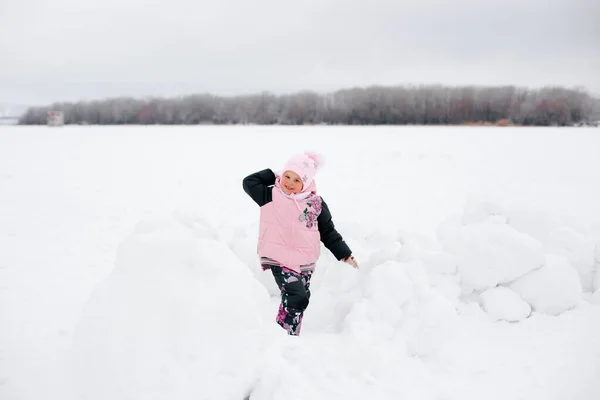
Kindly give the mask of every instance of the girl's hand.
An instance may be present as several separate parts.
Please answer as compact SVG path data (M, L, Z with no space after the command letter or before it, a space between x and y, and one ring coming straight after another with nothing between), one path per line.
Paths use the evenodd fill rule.
M359 268L359 264L357 259L351 254L350 256L346 257L343 261L351 265L355 268L357 269Z

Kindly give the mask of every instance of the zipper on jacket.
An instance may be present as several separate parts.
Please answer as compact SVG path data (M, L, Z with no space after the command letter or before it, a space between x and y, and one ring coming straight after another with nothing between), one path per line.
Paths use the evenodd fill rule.
M290 245L292 245L294 242L295 230L295 222L296 221L292 220L292 232L291 241ZM292 268L291 263L292 259L291 261L292 250L290 248L288 257L289 257L288 263L288 267L291 268ZM298 204L295 199L294 200L296 203L297 206Z

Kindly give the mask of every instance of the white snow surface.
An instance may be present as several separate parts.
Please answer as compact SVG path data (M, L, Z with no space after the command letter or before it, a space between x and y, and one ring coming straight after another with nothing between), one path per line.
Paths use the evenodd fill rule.
M600 398L600 185L600 136L595 129L547 128L375 127L87 127L0 127L0 400L243 399L469 399L588 400ZM300 337L288 337L274 322L279 295L270 273L261 271L256 258L259 209L242 190L242 177L265 167L279 169L289 155L311 148L324 154L328 163L316 178L319 190L330 207L337 227L361 262L359 271L339 262L324 248L311 285L312 296Z

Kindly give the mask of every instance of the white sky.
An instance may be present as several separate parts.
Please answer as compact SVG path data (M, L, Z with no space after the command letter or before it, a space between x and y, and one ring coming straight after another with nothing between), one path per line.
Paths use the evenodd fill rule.
M434 83L451 84L512 84L533 87L549 84L585 87L594 93L600 93L600 0L410 0L306 0L298 2L275 0L215 0L211 1L173 0L0 0L0 103L36 104L127 95L136 96L166 96L203 92L228 95L250 93L265 90L280 93L309 89L321 92L347 87L375 84Z

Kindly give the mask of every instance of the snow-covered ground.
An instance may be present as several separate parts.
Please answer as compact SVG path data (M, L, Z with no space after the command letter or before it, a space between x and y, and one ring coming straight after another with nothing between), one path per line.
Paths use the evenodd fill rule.
M598 400L600 396L600 131L593 129L367 127L0 127L0 400L87 399L325 399ZM311 301L300 337L288 337L273 323L278 299L270 274L260 272L255 255L258 209L242 190L241 178L264 167L279 168L290 154L312 148L326 156L327 164L317 179L319 190L330 206L337 226L362 264L359 271L337 261L325 250L313 280Z

